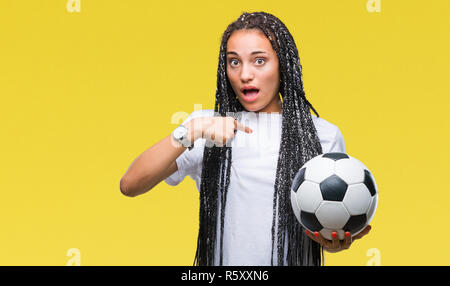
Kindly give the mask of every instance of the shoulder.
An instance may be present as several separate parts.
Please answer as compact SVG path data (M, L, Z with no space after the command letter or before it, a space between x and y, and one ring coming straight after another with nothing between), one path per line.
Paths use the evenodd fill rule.
M334 124L326 120L321 117L318 117L312 114L312 116L313 122L318 132L320 132L326 134L331 134L335 135L339 130L339 128Z
M201 110L195 110L195 111L191 113L191 115L196 117L207 116L213 116L214 114L214 110L212 109L203 109Z
M214 110L212 109L203 109L201 110L196 110L189 114L187 118L183 121L183 123L188 121L193 118L202 117L212 117L214 114Z
M346 148L345 147L345 141L343 136L339 128L334 124L322 118L319 118L314 115L312 115L313 122L315 126L321 143L323 148L324 153L331 152L341 152L345 153Z

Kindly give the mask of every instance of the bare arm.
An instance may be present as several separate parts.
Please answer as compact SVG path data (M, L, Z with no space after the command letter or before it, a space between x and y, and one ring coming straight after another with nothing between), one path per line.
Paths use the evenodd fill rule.
M176 159L187 149L173 138L171 133L169 135L145 151L138 157L134 160L120 181L120 189L123 194L127 196L134 197L145 193L175 172L177 170ZM193 120L185 123L191 132L190 138L194 138L191 126Z
M145 193L175 172L177 169L176 160L187 148L173 139L172 134L166 137L148 149L135 159L120 181L120 190L124 195L132 197ZM185 123L190 133L189 137L192 143L199 138L207 138L213 141L215 145L222 146L234 137L234 130L240 130L249 133L253 132L250 128L241 124L231 117L214 117L210 118L204 117L200 117L192 119Z

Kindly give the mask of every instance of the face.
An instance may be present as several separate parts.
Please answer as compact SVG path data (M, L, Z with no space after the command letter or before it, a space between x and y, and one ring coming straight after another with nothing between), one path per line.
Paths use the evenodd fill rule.
M261 31L254 29L249 30L243 29L234 31L230 37L227 44L227 75L233 89L243 107L248 111L257 112L276 112L281 113L281 100L279 96L280 77L279 70L279 60L268 39Z

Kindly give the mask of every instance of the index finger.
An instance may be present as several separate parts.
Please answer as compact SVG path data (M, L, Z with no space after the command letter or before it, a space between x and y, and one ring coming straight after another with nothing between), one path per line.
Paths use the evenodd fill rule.
M247 133L252 133L253 131L253 130L237 121L236 119L235 121L235 130L239 130L243 131Z

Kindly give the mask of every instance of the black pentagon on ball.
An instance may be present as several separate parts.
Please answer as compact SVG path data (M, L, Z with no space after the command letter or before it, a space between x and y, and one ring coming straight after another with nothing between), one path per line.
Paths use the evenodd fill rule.
M294 178L292 185L292 190L296 193L300 185L304 182L305 178L305 172L306 168L303 168L299 170Z
M343 153L336 152L332 152L330 153L326 153L321 157L324 158L329 158L335 161L342 159L349 159L349 156L347 154Z
M320 189L324 200L333 201L342 201L345 195L348 186L346 182L342 180L339 176L335 175L332 175L320 183Z
M353 234L361 230L365 227L367 220L366 214L361 214L363 215L359 215L351 216L344 227L343 228L344 231L348 231L352 234Z
M372 197L376 194L376 190L374 180L371 174L368 170L364 170L365 175L364 179L364 183L370 192L370 193Z
M312 213L301 211L300 215L300 219L302 223L305 227L311 231L315 232L316 231L320 231L324 228L323 227L318 220L315 214L313 213Z

